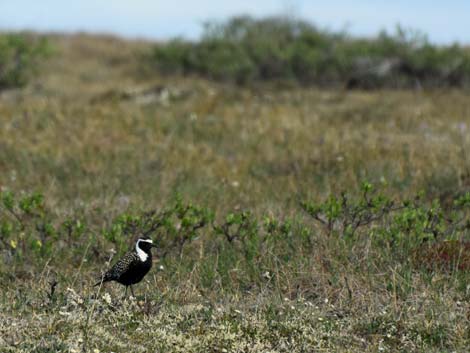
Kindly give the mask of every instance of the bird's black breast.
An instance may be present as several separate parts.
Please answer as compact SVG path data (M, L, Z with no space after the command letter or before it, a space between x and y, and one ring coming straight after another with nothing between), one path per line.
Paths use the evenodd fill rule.
M149 271L152 265L152 260L150 255L145 262L140 261L140 260L132 262L127 270L121 274L117 280L120 283L124 285L131 285L140 282L143 278Z

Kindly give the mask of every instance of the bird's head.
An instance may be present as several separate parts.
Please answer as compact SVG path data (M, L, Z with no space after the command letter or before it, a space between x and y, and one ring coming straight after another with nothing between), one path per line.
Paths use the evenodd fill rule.
M146 252L149 252L152 247L157 247L150 238L139 238L136 243L136 249L138 248Z

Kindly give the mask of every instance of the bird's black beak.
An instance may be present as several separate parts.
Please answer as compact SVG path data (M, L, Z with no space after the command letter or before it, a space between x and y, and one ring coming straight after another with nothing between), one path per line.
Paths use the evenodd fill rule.
M159 247L155 244L151 244L151 247L153 248L157 248Z

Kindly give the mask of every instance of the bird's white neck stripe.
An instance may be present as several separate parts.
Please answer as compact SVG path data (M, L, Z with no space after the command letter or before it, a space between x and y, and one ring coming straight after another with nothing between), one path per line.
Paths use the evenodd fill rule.
M139 246L139 244L142 240L139 239L136 244L136 247L135 247L137 254L142 262L146 261L148 257L148 254L143 251Z

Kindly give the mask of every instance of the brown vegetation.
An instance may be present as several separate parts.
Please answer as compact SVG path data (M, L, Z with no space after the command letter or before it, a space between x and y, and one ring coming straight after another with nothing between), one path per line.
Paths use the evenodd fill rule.
M467 93L455 90L413 91L351 91L279 87L272 85L240 88L199 79L151 75L141 67L140 55L153 48L151 43L79 35L50 37L57 53L47 61L39 76L24 89L3 91L0 95L0 184L3 190L11 190L21 197L22 192L39 191L45 195L45 207L53 227L69 237L54 239L49 253L38 243L30 244L28 232L15 231L6 243L0 243L0 350L8 352L92 351L111 352L145 351L206 352L301 352L320 351L343 352L423 352L466 351L469 345L468 230L451 233L456 239L432 239L407 251L377 236L373 223L349 237L322 229L299 206L299 199L319 200L346 190L351 197L362 195L360 184L367 179L399 203L424 189L425 200L440 199L444 213L469 189L470 105ZM159 259L146 280L136 287L137 299L120 300L121 288L111 285L96 293L91 286L97 274L133 243L132 235L123 234L120 242L107 235L118 215L163 208L172 202L176 192L192 203L216 210L215 225L222 225L225 216L249 209L260 223L278 219L282 235L293 236L285 243L297 245L304 235L306 245L284 249L279 242L246 262L226 255L242 246L240 238L229 242L223 228L217 238L205 228L198 228L181 250ZM288 218L309 226L303 234L301 228L286 228ZM191 228L175 215L171 230ZM86 232L76 236L77 220L87 223ZM33 215L28 230L47 233L47 229L37 229ZM1 205L1 217L12 218ZM156 239L171 231L151 235Z

